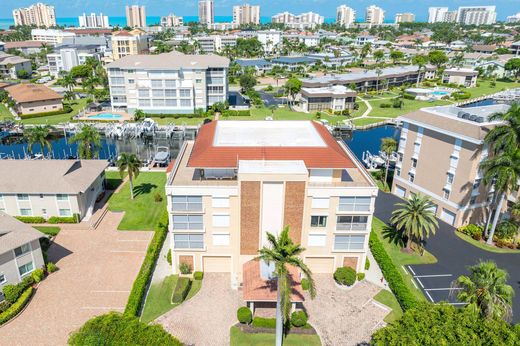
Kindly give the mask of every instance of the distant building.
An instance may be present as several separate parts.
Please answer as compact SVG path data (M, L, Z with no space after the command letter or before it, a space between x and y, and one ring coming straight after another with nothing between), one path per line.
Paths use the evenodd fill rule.
M198 5L198 13L199 23L205 25L210 25L214 23L214 4L213 0L199 0Z
M233 35L208 35L204 36L197 36L193 38L200 43L201 50L205 53L218 53L222 52L225 47L232 47L236 46L237 40L237 36Z
M138 29L134 29L130 31L122 30L114 33L111 38L112 42L112 56L114 60L116 60L128 55L134 55L143 54L149 51L149 37L142 31Z
M0 42L0 52L6 51L5 50L5 43L1 41Z
M56 29L32 29L31 32L32 40L37 41L44 42L53 45L61 44L67 38L74 37L75 35L74 33Z
M36 54L40 52L43 46L44 42L38 41L29 40L27 41L16 41L6 42L5 45L5 50L11 49L15 49L20 51L25 54Z
M516 56L520 56L520 41L518 41L513 43L512 44L510 48L512 54Z
M243 4L241 5L233 6L233 23L238 25L251 24L260 24L260 6L256 5Z
M330 110L335 111L341 111L354 108L357 92L342 85L336 85L334 86L312 88L302 88L300 92L300 103L303 110L305 113Z
M415 22L415 14L411 13L397 13L395 17L395 23L400 23Z
M63 72L68 72L74 67L85 63L86 59L90 57L97 60L101 60L103 53L98 45L63 45L54 49L54 53L47 54L47 59L49 66L49 74L53 76L59 76Z
M14 79L18 79L17 72L24 70L31 75L32 71L32 65L31 60L19 56L13 55L8 54L0 50L0 77L5 78Z
M336 22L337 24L348 28L349 27L356 21L356 11L352 8L345 5L340 5L342 6L337 7L336 14Z
M38 3L30 6L26 8L21 8L13 10L13 15L15 26L24 25L34 25L38 27L51 27L56 26L56 18L54 6L50 6L42 3Z
M64 97L44 85L26 84L17 84L4 89L8 92L11 99L16 102L15 110L21 115L25 115L37 113L43 113L57 111L63 109L62 101Z
M447 20L448 7L429 7L428 12L428 23L430 23L447 22L446 18Z
M510 16L507 17L506 22L509 23L519 23L520 21L520 12L517 13L517 14Z
M467 7L459 7L457 17L457 22L461 24L468 25L488 25L496 23L496 6L469 6Z
M161 26L166 27L174 27L183 26L184 24L183 17L181 16L176 16L173 14L168 14L170 15L161 17Z
M283 12L272 16L272 23L276 23L281 24L289 28L300 29L313 28L324 23L324 17L316 13L312 12L302 13L298 15L295 15L289 12Z
M127 4L126 9L126 16L127 26L131 27L132 28L139 27L137 28L142 28L146 27L146 19L145 6L140 6L136 5L128 6Z
M442 77L442 83L448 83L453 84L462 85L469 88L475 87L477 83L478 71L472 69L464 68L453 68L444 70Z
M272 53L280 43L282 40L282 32L277 30L272 29L270 30L257 31L257 37L258 39L262 44L266 53Z
M365 17L365 22L374 25L379 25L384 23L385 15L385 11L381 8L377 6L373 5L370 6L366 8Z
M84 12L81 16L78 17L79 23L79 27L84 28L110 28L109 23L108 16L104 15L100 12L99 15L95 13L91 13L90 15L86 15Z

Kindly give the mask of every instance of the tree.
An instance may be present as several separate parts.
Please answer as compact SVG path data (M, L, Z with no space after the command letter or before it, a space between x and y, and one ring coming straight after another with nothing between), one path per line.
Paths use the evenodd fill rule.
M292 77L287 80L284 86L284 89L288 95L292 100L293 103L294 101L296 96L300 91L302 87L302 83L299 79Z
M256 86L257 82L256 78L252 74L248 73L245 73L241 75L239 79L239 83L242 89L242 91L246 93L253 89Z
M101 137L98 130L92 125L83 125L77 133L69 139L69 143L78 143L78 154L81 159L92 159L96 156L98 152L101 147Z
M141 163L139 159L135 154L129 153L121 153L117 161L117 165L122 179L126 170L128 174L129 181L130 187L131 199L134 200L134 194L133 179L135 175L136 179L139 176Z
M73 91L73 87L76 85L76 81L75 80L70 73L69 73L62 78L62 85L68 89L69 91Z
M393 138L391 137L381 138L381 145L380 149L386 154L386 158L385 171L384 182L383 182L385 187L387 186L388 172L390 164L390 157L393 152L397 149L397 141Z
M32 154L32 150L35 143L39 144L41 149L42 159L44 158L44 148L47 148L48 152L52 151L52 147L50 143L47 138L48 138L52 129L51 125L39 125L24 129L24 136L28 142L28 149Z
M69 74L73 79L82 78L86 78L91 75L92 71L92 70L88 65L84 64L80 65L78 65L71 68Z
M427 57L423 55L417 55L412 58L412 64L417 65L418 67L418 72L417 81L416 85L419 86L420 81L420 77L422 69L426 66L427 62Z
M504 124L497 125L487 133L484 139L489 146L493 154L497 154L506 151L513 151L520 147L520 105L514 102L507 112L497 113L490 116L489 121L500 121Z
M447 63L449 59L443 51L435 50L434 51L430 51L428 54L428 58L429 62L435 66L439 69L440 69Z
M287 225L281 232L278 237L268 232L267 237L269 243L269 247L265 246L259 250L259 255L255 260L261 260L268 264L273 263L275 267L275 272L277 279L277 297L276 320L276 346L282 346L283 323L289 321L290 305L291 305L290 298L292 289L288 266L290 265L299 269L303 272L309 283L309 292L313 300L316 294L315 284L310 270L299 256L306 250L299 245L293 242L289 235L289 228Z
M396 50L392 50L390 53L390 57L392 60L395 65L396 63L404 58L404 53L400 51Z
M17 70L16 73L17 78L22 79L29 79L31 76L31 74L27 71L23 69L21 70Z
M145 115L144 111L140 109L136 109L134 112L133 116L135 121L139 121L143 119L144 119Z
M384 55L385 55L383 50L376 50L373 55L377 63L379 63L384 59Z
M406 250L411 251L411 243L415 242L420 245L420 243L429 237L430 233L434 235L438 227L438 223L433 210L433 204L428 196L414 194L405 203L397 203L398 209L393 211L390 221L395 226L398 231L402 231L407 238Z
M520 76L520 58L511 58L513 59L509 59L504 66L505 70L513 72L514 76L517 81Z
M154 54L159 54L171 52L173 49L174 48L170 45L164 42L160 41L158 41L155 47Z
M454 287L460 289L456 299L469 304L467 308L479 313L483 318L490 319L499 319L510 320L512 313L512 299L514 295L514 290L511 286L507 284L508 274L505 270L499 269L493 261L483 261L475 265L469 267L470 276L461 275L453 284Z
M64 97L63 97L66 102L67 100L70 106L71 102L75 99L75 93L69 90L68 90L64 93Z
M371 43L367 43L361 48L361 52L360 54L361 60L363 60L369 55L372 50L372 46Z

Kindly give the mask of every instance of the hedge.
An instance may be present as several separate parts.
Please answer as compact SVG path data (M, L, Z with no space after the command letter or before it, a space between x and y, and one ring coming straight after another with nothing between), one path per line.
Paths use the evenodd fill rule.
M188 294L191 287L191 280L187 277L179 277L176 284L174 291L172 295L172 303L175 304L179 304L183 302Z
M37 224L44 223L46 222L45 218L38 216L15 216L15 218L24 223L28 223Z
M33 287L28 287L21 295L17 301L10 306L7 310L0 314L0 325L4 324L13 318L22 311L29 301L32 295L33 291Z
M251 116L251 114L250 110L226 110L222 112L222 116L224 117L231 116Z
M290 321L293 326L296 327L302 327L306 325L308 320L308 317L305 311L294 311L291 315Z
M194 271L193 278L196 280L202 280L204 275L204 273L200 271L196 271L195 273Z
M168 231L168 213L165 211L159 220L155 228L155 233L153 239L148 247L146 255L138 275L132 287L124 313L125 315L138 316L145 297L146 290L152 275L155 264L159 256L160 252Z
M79 214L74 214L73 216L67 217L63 217L53 216L49 218L47 222L51 224L56 224L63 223L70 224L79 223Z
M416 307L418 302L408 287L407 287L401 274L389 256L375 233L371 232L369 239L369 244L371 251L391 289L403 310L407 310Z
M59 115L71 113L73 111L72 107L68 105L64 105L63 108L64 109L49 112L37 113L28 114L24 115L22 114L21 113L20 118L25 119L30 119L40 117L50 116L55 115Z

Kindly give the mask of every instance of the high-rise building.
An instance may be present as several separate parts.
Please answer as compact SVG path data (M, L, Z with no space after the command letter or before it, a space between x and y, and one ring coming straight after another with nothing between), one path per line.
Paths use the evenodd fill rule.
M457 15L457 22L461 24L470 25L488 25L496 23L496 6L468 6L466 7L459 7Z
M184 22L183 21L183 17L181 16L176 16L173 14L168 14L170 15L161 17L161 26L166 27L172 27L183 26Z
M213 0L199 0L198 5L198 11L199 23L207 25L210 25L214 23L214 4Z
M132 27L130 28L139 27L141 28L146 27L146 20L145 7L143 6L133 5L131 6L126 6L126 16L127 26Z
M244 5L233 6L233 23L238 25L247 24L260 24L260 6L256 5L243 4Z
M519 11L516 15L508 16L506 20L507 23L516 23L520 22L520 13Z
M101 13L98 15L94 13L87 15L85 13L81 14L83 15L78 17L79 23L79 27L86 28L107 28L109 27L109 23L108 16L106 16Z
M49 27L56 26L56 18L54 6L50 6L42 3L37 3L25 8L21 8L13 10L13 15L15 26L22 25L34 25L40 27Z
M377 6L373 5L372 5L366 8L365 21L365 22L370 24L377 25L383 24L385 16L385 11L381 8Z
M312 12L302 13L298 15L295 15L289 12L283 12L272 16L272 23L284 24L286 27L298 29L313 28L324 23L324 17L316 13Z
M449 11L448 7L429 7L428 12L428 23L451 22L455 22L457 18L457 11Z
M415 14L411 13L397 13L395 17L395 23L399 23L414 22L415 20Z
M355 22L356 18L356 11L352 8L345 5L341 5L337 7L336 18L336 22L337 24L342 26L349 27Z

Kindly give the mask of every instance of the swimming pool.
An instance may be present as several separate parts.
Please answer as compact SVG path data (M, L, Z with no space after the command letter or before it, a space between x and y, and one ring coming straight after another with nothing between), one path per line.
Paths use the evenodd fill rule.
M430 93L433 95L438 95L440 96L449 95L450 93L446 91L439 91L437 90Z
M88 119L99 120L122 120L123 118L124 117L120 114L108 113L101 113L97 114L88 116Z

